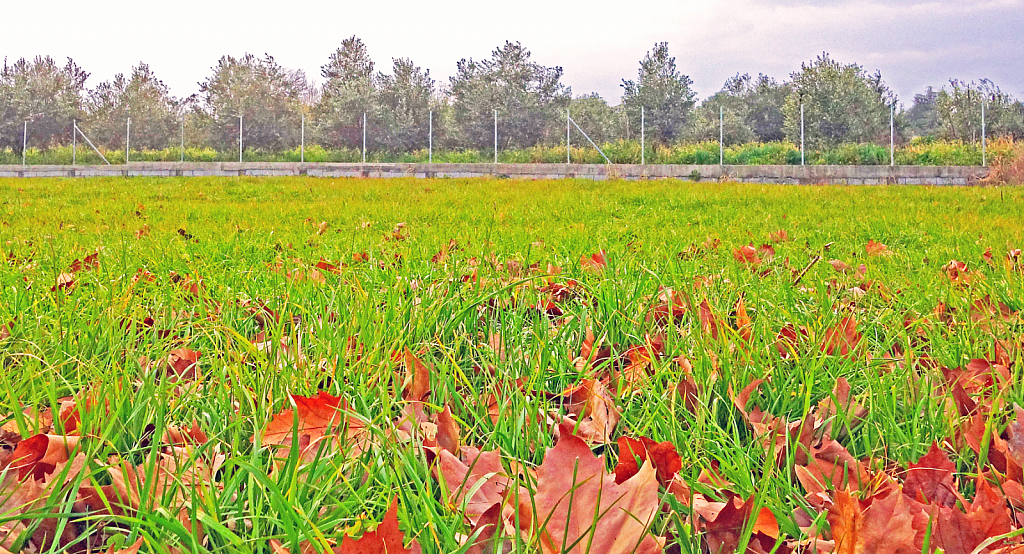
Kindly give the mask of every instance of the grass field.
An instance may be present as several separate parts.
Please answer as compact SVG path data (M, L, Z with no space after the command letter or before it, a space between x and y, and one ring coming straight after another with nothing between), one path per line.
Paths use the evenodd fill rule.
M1024 340L1024 188L798 187L706 183L476 180L137 179L0 180L0 361L0 552L320 552L661 552L1019 552L1024 526L1024 416L1018 420Z

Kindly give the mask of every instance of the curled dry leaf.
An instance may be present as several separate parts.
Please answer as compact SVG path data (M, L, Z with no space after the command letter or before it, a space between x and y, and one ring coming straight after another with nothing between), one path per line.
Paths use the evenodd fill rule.
M574 427L578 426L578 435L587 441L593 443L606 443L611 441L611 435L620 418L620 413L613 397L606 387L599 381L591 379L585 379L579 384L563 391L558 397L562 399L566 410L576 419L562 418L564 422Z
M654 466L659 483L667 487L682 467L682 461L674 445L668 441L658 443L647 437L641 437L637 439L626 437L618 437L619 459L614 469L616 483L621 484L639 472L641 465L648 460Z
M599 250L598 252L589 256L583 255L580 262L581 266L584 270L598 272L603 271L607 266L608 261L607 256L604 250Z

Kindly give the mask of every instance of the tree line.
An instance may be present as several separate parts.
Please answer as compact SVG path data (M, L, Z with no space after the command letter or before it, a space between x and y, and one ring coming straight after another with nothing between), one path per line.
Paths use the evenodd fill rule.
M237 147L240 132L245 147L275 152L296 147L304 133L306 142L329 148L361 148L365 135L368 149L403 152L425 149L431 136L438 149L492 149L497 119L499 148L510 149L565 143L566 110L597 144L639 138L642 122L649 143L718 140L720 131L726 144L801 140L801 114L808 148L827 148L846 143L888 143L892 113L898 142L921 136L970 141L980 139L982 104L986 111L987 135L1024 138L1024 105L988 80L969 82L954 79L941 88L928 88L905 107L877 72L869 73L861 65L840 63L826 53L806 63L782 82L765 75L737 75L727 80L721 90L698 103L692 80L680 71L665 42L657 43L640 61L636 79L623 79L621 104L612 106L597 93L576 95L562 82L563 68L537 64L522 44L510 41L494 49L488 59L461 59L448 83L439 83L409 58L393 59L390 73L377 70L362 39L346 38L321 68L322 84L316 85L301 71L284 68L271 55L222 56L193 96L177 98L144 62L90 90L85 86L89 74L69 58L63 66L48 56L5 62L0 77L0 149L22 150L24 123L28 121L28 143L38 149L71 143L73 121L98 144L110 149L124 148L127 120L131 119L131 147L157 150L177 146L183 138L187 146L208 146L227 151Z

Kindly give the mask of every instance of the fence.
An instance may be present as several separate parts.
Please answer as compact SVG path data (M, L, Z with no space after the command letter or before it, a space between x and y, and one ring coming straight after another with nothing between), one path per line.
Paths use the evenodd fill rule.
M329 130L335 144L355 144L359 147L324 148L324 140L308 143L306 114L298 116L295 146L271 150L247 147L246 134L258 138L267 133L286 135L293 132L284 124L283 129L247 128L245 116L237 115L237 123L222 121L220 126L238 137L235 154L203 145L203 138L186 137L189 126L184 115L178 123L179 137L174 148L132 150L133 136L145 132L126 118L122 147L114 150L98 147L78 122L72 122L70 154L60 148L45 150L33 149L30 139L31 121L23 122L21 164L76 165L80 161L109 164L151 161L229 161L236 153L238 162L255 161L379 162L434 163L439 154L439 163L553 163L559 155L567 163L709 164L728 165L762 164L797 165L815 164L896 165L940 164L945 165L989 165L985 107L982 103L981 118L980 153L974 143L955 143L943 145L949 151L939 155L916 155L913 150L919 145L897 146L896 107L890 107L888 149L876 144L845 145L828 150L807 151L805 140L805 122L803 106L800 111L800 144L780 143L727 145L725 108L718 110L718 141L682 143L670 146L648 144L646 108L640 110L639 140L629 138L611 142L593 138L587 122L579 122L570 109L564 113L565 140L554 141L554 121L529 121L511 114L505 122L495 109L488 124L490 144L483 148L449 148L440 153L436 152L435 111L427 112L427 126L389 127L374 121L365 111L355 125ZM515 148L503 131L514 126L543 128L536 145ZM90 149L79 153L78 137L82 138ZM478 132L474 144L480 145L482 134Z

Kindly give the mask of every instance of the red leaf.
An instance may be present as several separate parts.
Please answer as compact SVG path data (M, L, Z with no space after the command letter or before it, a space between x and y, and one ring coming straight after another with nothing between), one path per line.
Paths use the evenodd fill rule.
M910 463L904 482L903 491L906 495L921 502L933 503L948 507L955 506L959 497L954 481L953 475L956 467L934 441L929 451L916 463Z
M619 454L619 460L614 470L616 483L621 484L639 472L642 463L649 460L655 468L658 480L663 486L667 486L682 467L682 461L674 445L667 441L658 443L647 437L636 439L621 436L618 440Z
M390 508L379 525L375 530L364 533L360 539L354 540L349 537L344 537L339 547L333 549L336 554L407 554L420 549L415 539L411 545L412 549L404 547L404 534L400 531L397 517L398 501L396 496L393 501Z
M589 257L585 255L581 257L581 266L584 270L595 271L603 271L607 266L607 257L604 250L599 250L598 252L589 256Z
M862 336L856 329L856 321L852 316L843 318L838 325L826 330L824 340L821 347L821 351L828 355L833 355L848 356L856 350L860 343Z
M663 546L647 530L658 508L658 487L653 466L646 461L638 473L621 484L616 484L614 476L606 473L603 460L594 456L584 441L572 434L572 428L564 423L560 428L558 444L546 452L543 462L537 470L536 494L534 500L536 508L536 528L539 532L542 551L546 554L581 554L588 552L607 554L652 554L661 552Z

